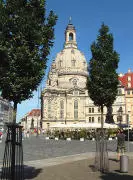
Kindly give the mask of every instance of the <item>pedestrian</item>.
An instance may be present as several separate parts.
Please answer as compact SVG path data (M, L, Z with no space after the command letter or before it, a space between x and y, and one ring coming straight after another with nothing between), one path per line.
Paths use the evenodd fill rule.
M27 138L29 138L30 134L29 130L27 130Z
M44 136L45 132L44 129L42 129L42 133Z
M2 138L3 134L0 130L0 144L2 142Z
M126 149L125 146L125 134L124 134L122 129L119 129L117 135L117 160L119 161L120 160L120 156L123 155L124 155Z

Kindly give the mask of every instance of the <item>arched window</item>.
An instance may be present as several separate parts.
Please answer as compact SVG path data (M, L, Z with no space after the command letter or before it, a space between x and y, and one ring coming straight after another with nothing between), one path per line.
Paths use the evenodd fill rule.
M78 100L75 100L74 103L74 119L77 119L78 117Z
M49 85L51 85L51 80L49 80Z
M70 33L69 36L69 41L72 41L73 39L73 33Z
M62 99L60 102L60 118L63 119L64 117L64 101Z
M89 117L89 123L91 123L91 117Z
M100 123L101 122L101 118L99 116L98 118L98 123Z

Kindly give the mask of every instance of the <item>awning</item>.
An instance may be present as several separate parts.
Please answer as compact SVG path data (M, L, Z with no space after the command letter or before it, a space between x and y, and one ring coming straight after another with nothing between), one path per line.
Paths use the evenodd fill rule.
M91 128L89 129L101 128L101 124L99 123L81 123L67 124L69 123L65 124L57 123L59 124L51 125L50 128ZM104 123L104 128L118 128L119 126L115 124Z

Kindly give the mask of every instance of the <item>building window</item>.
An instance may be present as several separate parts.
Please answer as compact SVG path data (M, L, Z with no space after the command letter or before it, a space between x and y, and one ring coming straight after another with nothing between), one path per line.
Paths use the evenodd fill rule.
M100 107L98 107L98 111L100 114L101 110Z
M131 84L132 83L128 82L128 88L131 88Z
M63 119L64 117L64 101L62 99L60 102L60 118Z
M91 113L91 108L89 108L89 113Z
M74 103L74 119L77 119L78 117L78 100L75 100Z
M127 90L127 95L130 95L130 90Z
M75 67L76 60L71 60L71 66L74 67Z
M101 118L99 116L98 118L98 123L100 123L101 122Z
M92 123L94 123L94 117L92 117Z
M131 81L131 76L128 76L127 80L130 81Z
M94 108L89 108L89 113L94 113Z
M62 67L62 60L60 60L59 63L59 67Z
M51 85L51 80L49 80L49 85Z
M73 33L70 33L69 36L69 41L72 41L73 39Z
M118 116L117 118L117 122L119 122L120 121Z
M94 123L94 117L89 117L89 123Z

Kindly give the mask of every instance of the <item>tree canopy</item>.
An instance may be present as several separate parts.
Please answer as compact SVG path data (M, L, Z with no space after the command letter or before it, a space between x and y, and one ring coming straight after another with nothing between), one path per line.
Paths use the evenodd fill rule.
M118 67L119 57L118 53L114 50L113 41L113 36L109 31L109 27L103 24L102 23L101 29L100 27L99 33L95 42L92 43L91 47L92 57L89 63L88 71L89 73L87 85L90 98L93 100L95 105L100 107L112 105L115 99L116 99L118 82L118 75L116 71Z
M36 90L43 77L45 73L46 65L48 59L47 58L50 52L50 48L53 46L54 34L54 27L56 23L57 17L52 10L46 18L46 4L45 0L0 0L0 61L0 88L2 91L2 96L10 101L13 101L15 106L22 101L28 99L32 96L32 91Z

